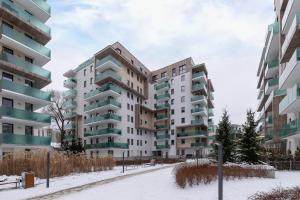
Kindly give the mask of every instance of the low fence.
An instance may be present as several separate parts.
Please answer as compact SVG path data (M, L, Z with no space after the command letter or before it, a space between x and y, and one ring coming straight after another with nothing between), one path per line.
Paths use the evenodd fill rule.
M288 161L268 161L267 163L272 166L279 170L300 170L300 161L290 160L286 160Z

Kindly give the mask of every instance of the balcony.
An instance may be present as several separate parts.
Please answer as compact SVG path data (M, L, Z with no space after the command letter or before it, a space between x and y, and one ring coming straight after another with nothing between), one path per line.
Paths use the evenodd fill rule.
M121 116L114 114L107 113L107 114L95 116L89 118L84 120L85 125L93 125L107 123L117 123L121 121Z
M75 78L70 78L64 81L64 87L71 89L75 87L77 83L77 79Z
M207 100L205 96L203 95L194 95L196 96L192 96L191 100L191 104L194 105L199 104L204 106L207 105Z
M208 116L210 117L214 116L214 114L213 109L208 109Z
M157 125L155 126L157 130L162 130L167 129L170 127L167 125Z
M14 98L28 102L34 104L36 109L43 107L49 104L51 99L51 95L50 92L45 92L38 89L27 86L20 84L15 83L8 80L2 79L0 79L0 87L1 91L0 93L7 97Z
M22 110L14 108L6 107L2 106L1 105L0 110L1 121L7 123L17 123L25 125L33 126L37 127L41 127L45 126L50 125L51 121L51 119L50 115L39 113Z
M64 130L70 130L68 131L72 130L75 130L76 128L76 124L73 122L69 122L71 123L66 124L64 128L66 129Z
M157 134L156 136L156 140L166 140L170 139L170 134Z
M207 82L207 78L205 72L201 71L202 72L193 73L192 76L192 81L200 81L202 83L206 84Z
M85 95L84 94L84 99L90 101L94 100L98 98L102 98L110 96L115 97L117 97L121 95L121 89L118 87L114 85L111 84L107 84L103 86L99 88L98 88L95 90L90 92Z
M45 22L50 18L51 14L51 8L47 1L43 0L30 0L26 1L22 0L14 0L23 6L26 10L30 11L34 15L40 19L44 22Z
M2 133L4 134L0 134L0 146L4 145L21 146L27 147L32 146L36 147L39 146L50 146L51 141L51 137L32 136L26 135L12 134L6 133Z
M201 119L195 119L191 121L192 126L193 125L197 125L208 126L207 120Z
M170 108L170 104L166 103L164 104L159 105L155 104L155 108L156 110L160 110L169 109Z
M207 90L205 85L204 84L196 83L198 84L194 84L192 87L192 92L204 92L204 94L207 94Z
M154 86L155 90L160 91L164 91L169 90L170 86L171 85L167 82L165 82L161 84L158 84Z
M279 50L279 44L278 46L279 40L279 33L280 29L279 24L278 22L274 22L274 23L268 26L268 31L266 41L266 49L265 58L266 62L272 61L278 58Z
M11 72L16 73L22 76L25 76L35 81L36 85L37 85L41 88L45 86L51 82L51 72L48 71L38 66L28 62L23 59L18 58L15 56L8 53L3 52L0 56L0 67L6 70Z
M168 93L163 93L165 94L157 95L156 94L155 99L160 101L167 100L170 98L170 94Z
M121 103L118 102L112 99L109 99L102 101L89 105L84 108L84 112L89 113L97 112L107 110L113 110L115 111L121 108Z
M42 66L49 62L51 58L51 53L50 49L47 48L41 44L32 39L28 37L24 34L17 31L4 24L2 24L1 28L1 32L2 38L1 36L0 42L7 46L12 48L17 49L23 53L33 58L34 58L35 63L40 66Z
M163 145L156 145L156 148L157 150L170 149L170 145L169 144L165 144Z
M199 130L195 130L197 131L183 132L178 132L177 135L178 138L186 138L201 137L207 137L208 135L207 131Z
M63 114L64 118L64 119L69 120L76 117L77 116L76 112L67 112Z
M296 15L299 11L300 13L300 5L298 0L288 0L288 5L287 3L286 9L283 15L282 22L282 30L283 34L287 34L288 30L290 29L294 19L295 13Z
M71 90L65 91L63 93L63 97L66 98L72 98L76 97L77 93L77 90L73 89L69 89Z
M279 136L282 138L284 138L296 135L297 134L299 134L300 128L300 121L299 119L295 119L297 120L292 121L289 123L288 123L282 127L279 131Z
M194 142L196 143L191 143L191 147L194 148L203 147L207 147L207 143L203 142Z
M51 31L50 27L49 27L39 19L25 11L25 10L21 8L17 5L13 3L9 0L0 0L1 6L3 7L11 13L29 24L45 34L49 37L51 37Z
M116 59L112 58L110 59L112 60L107 60L110 58L108 57L105 58L101 60L96 60L96 70L99 72L103 72L108 70L113 71L119 71L121 68L119 64L117 64L117 61L113 61Z
M267 64L265 71L265 78L268 79L274 77L275 77L278 72L279 65L279 61L280 60L276 59L272 61L271 61L268 63Z
M165 120L169 119L169 116L166 114L159 114L161 115L157 115L156 118L157 121Z
M67 100L69 101L65 101L62 105L62 108L65 110L71 110L77 107L77 102L73 100Z
M87 144L85 145L85 149L128 149L128 144L126 143L118 143L106 142L108 143L103 143L91 144Z
M282 49L282 58L281 63L285 63L289 61L296 49L300 46L300 41L299 39L300 35L300 31L299 27L300 23L300 13L297 13L294 17L294 19L287 33L281 49Z
M278 88L279 79L277 78L272 78L274 79L267 80L267 83L265 87L265 94L268 95L274 90Z
M105 136L103 137L114 136L120 136L121 134L121 129L110 128L107 128L98 130L91 131L87 131L84 133L84 137L98 137Z
M299 81L300 67L300 48L297 48L294 52L290 60L289 61L286 65L279 79L279 88L283 88L285 89L293 87Z
M101 81L107 78L111 78L117 81L121 81L121 76L118 75L117 72L110 70L106 70L108 71L105 71L101 73L96 75L95 80L95 82Z
M199 115L203 116L207 116L207 109L204 107L199 107L191 109L192 116L195 116Z
M299 84L295 84L292 88L287 89L287 94L282 100L279 104L279 112L281 115L291 113L296 113L300 112L300 83L297 83Z

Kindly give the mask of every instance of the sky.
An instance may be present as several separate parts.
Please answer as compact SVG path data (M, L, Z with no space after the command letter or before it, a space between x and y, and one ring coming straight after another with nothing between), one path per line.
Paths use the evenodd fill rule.
M247 109L256 110L258 101L256 88L257 80L256 74L267 31L267 26L275 20L273 0L47 0L52 8L52 15L47 23L52 29L52 39L47 45L52 51L52 60L44 67L52 72L52 82L46 89L66 90L62 87L64 78L62 74L68 70L74 68L103 48L112 43L119 41L132 53L152 71L188 57L192 57L195 63L205 63L207 67L209 76L212 80L215 90L215 123L217 124L225 108L228 110L232 123L244 123Z

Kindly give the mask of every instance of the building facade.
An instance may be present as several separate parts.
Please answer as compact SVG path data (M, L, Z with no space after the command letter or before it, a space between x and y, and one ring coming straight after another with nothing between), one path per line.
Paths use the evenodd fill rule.
M137 157L160 156L166 157L185 156L193 156L197 153L204 155L209 152L209 133L213 126L213 97L214 88L209 78L205 64L195 65L191 57L154 71L151 71L135 57L120 43L117 42L103 49L75 69L70 70L63 75L67 78L63 85L70 89L64 92L65 104L64 102L65 116L70 122L66 125L69 134L83 140L87 154L91 156L98 156L110 154L117 158L125 154L125 157Z
M275 10L275 19L273 24L269 25L267 35L260 62L257 74L258 78L258 97L259 103L258 107L260 124L259 130L265 135L266 147L285 153L294 153L300 146L300 136L299 132L300 128L299 118L300 106L300 75L299 54L300 41L299 38L299 24L300 2L295 0L274 0Z
M51 73L42 67L51 60L51 50L44 46L51 40L51 30L45 23L50 18L51 10L47 2L42 0L0 0L0 19L1 25L0 48L1 52L0 57L0 72L1 76L0 85L1 88L0 93L1 98L0 117L0 159L6 152L21 151L39 148L50 148L51 137L34 136L34 129L50 125L50 116L36 111L49 104L51 99L50 93L40 90L51 82Z

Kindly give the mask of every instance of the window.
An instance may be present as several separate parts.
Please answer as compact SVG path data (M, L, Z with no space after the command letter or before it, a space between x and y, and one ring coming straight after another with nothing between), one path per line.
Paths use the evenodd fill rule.
M184 103L185 101L185 96L182 96L181 99L181 103Z
M133 134L134 130L133 132L133 128L131 128L131 134Z
M33 82L29 80L25 80L25 86L33 87Z
M86 69L84 69L84 76L86 76Z
M12 49L5 47L3 47L3 49L4 53L8 53L12 55L14 54L14 51ZM3 23L4 23L4 22L3 21Z
M185 80L185 75L182 75L181 78L181 82L184 82Z
M174 145L174 140L171 140L171 145Z
M181 118L181 123L185 123L185 118Z
M2 101L2 106L13 108L13 105L14 103L12 99L4 98L3 96Z
M131 117L131 121L133 124L133 117Z
M181 65L183 66L179 66L179 74L182 74L186 72L186 65Z
M185 144L185 139L181 139L181 144Z
M131 116L127 115L127 122L130 122L130 117Z
M127 85L129 88L130 84L130 81L128 79L127 81Z
M181 113L185 113L185 107L181 107Z
M173 96L174 92L174 89L171 89L171 93Z
M173 68L172 71L172 77L176 76L176 68Z
M31 126L25 126L25 135L30 136L34 135L33 134L33 127Z
M133 111L133 105L131 105L131 111Z
M174 99L171 99L171 105L174 105Z
M114 49L120 54L121 54L121 50L118 48Z
M2 123L2 133L6 133L13 134L14 132L14 125L12 124L6 123Z
M157 79L157 75L153 76L152 75L152 80L154 83Z
M130 110L130 104L127 104L127 109Z
M31 63L33 63L33 59L26 56L25 57L25 61Z
M93 66L90 66L90 72L93 72Z
M171 109L171 115L174 115L174 109Z
M131 63L133 66L134 62L131 58Z
M13 81L13 75L5 72L2 73L2 78L6 80Z
M85 88L87 84L85 80L84 83L84 88Z
M127 127L127 132L129 135L130 131L130 127Z
M93 78L90 78L90 84L93 84Z
M139 146L139 140L137 140L137 146Z
M134 143L133 139L131 139L131 145L135 144Z
M134 88L133 83L132 81L131 83L131 88L133 89Z
M3 24L9 27L9 28L13 29L13 26L10 24L3 21L2 20L2 24Z
M185 92L185 86L181 86L181 92Z
M171 135L174 135L175 134L175 130L173 128L171 131Z
M127 97L130 98L130 94L131 93L127 92Z
M28 111L33 112L33 104L27 103L25 103L25 110Z
M167 72L162 72L161 74L161 78L166 77L167 76Z
M131 73L131 77L134 77L134 74L132 70Z
M171 125L174 125L175 121L174 123L174 119L171 120Z

